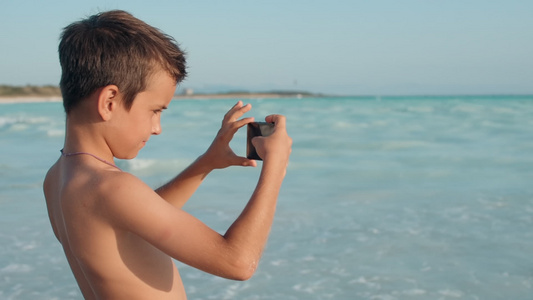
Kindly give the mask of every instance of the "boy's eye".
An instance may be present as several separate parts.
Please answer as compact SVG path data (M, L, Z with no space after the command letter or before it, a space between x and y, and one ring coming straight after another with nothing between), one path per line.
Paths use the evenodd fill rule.
M157 115L157 114L161 114L166 108L167 107L161 107L156 109L155 110L154 108L153 113Z

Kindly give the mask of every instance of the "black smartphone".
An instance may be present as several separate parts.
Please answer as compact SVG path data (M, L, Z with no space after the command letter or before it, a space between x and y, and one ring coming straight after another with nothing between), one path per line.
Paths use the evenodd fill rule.
M247 143L246 156L248 159L261 160L263 159L257 154L256 150L251 141L253 137L260 136L268 136L272 134L274 129L274 123L260 122L253 122L248 124L247 131Z

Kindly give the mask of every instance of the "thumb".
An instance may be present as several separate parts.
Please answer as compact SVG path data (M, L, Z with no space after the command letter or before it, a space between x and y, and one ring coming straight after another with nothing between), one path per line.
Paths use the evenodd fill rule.
M243 166L246 167L255 167L257 166L257 162L254 160L243 157L237 157L236 164L237 165Z
M257 148L257 146L259 146L261 142L261 140L265 138L264 136L256 136L251 139L251 141L253 146Z

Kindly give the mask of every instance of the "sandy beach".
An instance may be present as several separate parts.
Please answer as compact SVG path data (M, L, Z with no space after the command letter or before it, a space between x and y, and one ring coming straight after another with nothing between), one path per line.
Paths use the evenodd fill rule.
M58 96L45 96L47 97L41 96L26 96L24 97L0 97L0 103L26 103L47 102L61 102L62 98Z

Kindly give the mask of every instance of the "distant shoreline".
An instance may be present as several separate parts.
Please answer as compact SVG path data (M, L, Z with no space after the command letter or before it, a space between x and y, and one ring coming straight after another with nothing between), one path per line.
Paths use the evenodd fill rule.
M325 95L305 93L288 93L230 93L208 94L177 95L174 95L173 100L196 100L219 99L266 99L289 98L297 98L320 97ZM62 96L31 95L9 96L3 95L0 98L0 103L27 103L50 102L62 102Z
M296 93L229 93L207 94L178 95L175 95L173 99L178 100L193 99L260 99L271 98L269 99L278 98L301 98L318 97L322 97L327 96L320 94L300 93L294 92Z
M30 103L49 102L62 102L62 98L59 96L0 96L0 103Z

